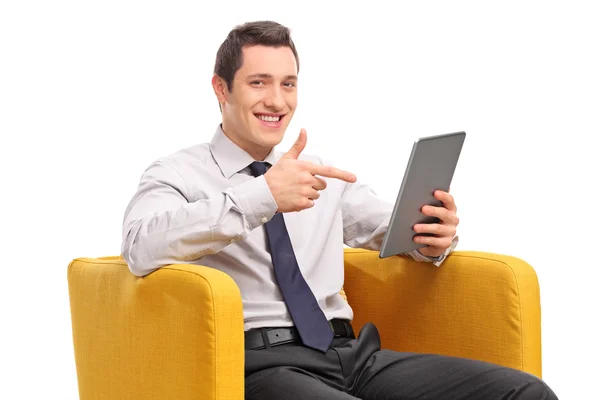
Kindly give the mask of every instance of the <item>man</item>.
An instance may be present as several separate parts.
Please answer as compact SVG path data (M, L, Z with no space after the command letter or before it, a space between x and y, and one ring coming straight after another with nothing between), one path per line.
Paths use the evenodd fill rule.
M288 29L274 22L263 21L241 25L232 30L218 51L212 84L223 116L211 142L184 149L151 164L144 173L138 189L125 212L122 253L132 273L141 277L167 264L189 262L217 268L229 274L240 287L244 310L245 339L246 399L270 400L291 394L293 399L544 399L557 398L540 379L519 371L477 361L432 355L400 353L381 349L376 326L368 323L356 337L349 322L353 317L352 310L339 293L343 283L343 245L379 250L393 208L350 173L327 164L320 158L302 153L308 137L303 129L291 149L282 154L275 151L297 107L298 55ZM440 266L455 246L458 221L454 199L449 193L438 191L434 195L443 202L443 207L424 206L422 213L440 218L440 224L415 225L415 233L432 233L414 239L428 246L405 255L420 261L433 262Z

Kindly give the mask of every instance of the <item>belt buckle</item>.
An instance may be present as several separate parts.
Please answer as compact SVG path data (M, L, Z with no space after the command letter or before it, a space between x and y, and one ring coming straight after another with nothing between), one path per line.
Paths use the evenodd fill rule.
M282 328L266 329L265 334L262 339L268 341L270 347L274 347L287 344L294 343L298 340L298 335L291 326Z

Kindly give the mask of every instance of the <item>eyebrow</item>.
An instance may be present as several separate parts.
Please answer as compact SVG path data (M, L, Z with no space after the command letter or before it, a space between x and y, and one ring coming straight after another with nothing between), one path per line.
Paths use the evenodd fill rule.
M273 79L273 75L272 74L262 73L256 73L258 74L253 74L248 76L247 79L253 79L257 78L268 79ZM298 79L297 75L286 75L283 80L290 80L297 81Z

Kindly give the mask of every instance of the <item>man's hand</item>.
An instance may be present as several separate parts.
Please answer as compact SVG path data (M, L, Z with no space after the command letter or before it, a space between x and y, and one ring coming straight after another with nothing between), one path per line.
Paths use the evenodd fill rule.
M351 183L356 181L356 177L350 173L333 167L317 165L309 162L298 160L298 158L305 147L307 139L306 131L302 129L297 140L290 150L282 156L276 164L272 166L264 176L278 207L278 212L284 212L299 211L312 207L315 200L319 198L319 191L326 188L326 182L314 175L319 175L324 177L335 178Z
M417 224L412 228L417 234L424 233L429 233L434 235L432 236L415 235L414 241L417 243L427 244L428 246L417 250L422 254L431 257L438 257L444 253L446 249L450 246L455 235L459 219L456 214L457 210L453 196L446 192L438 190L434 193L434 197L443 202L443 207L436 207L428 205L423 206L421 211L424 215L436 217L441 221L439 223L423 224Z

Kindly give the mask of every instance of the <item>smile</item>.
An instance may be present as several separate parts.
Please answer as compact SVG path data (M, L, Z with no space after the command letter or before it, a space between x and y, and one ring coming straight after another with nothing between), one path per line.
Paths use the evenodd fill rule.
M281 126L282 121L285 116L285 114L281 115L269 114L254 114L257 119L264 125L270 127L276 127L274 128Z

